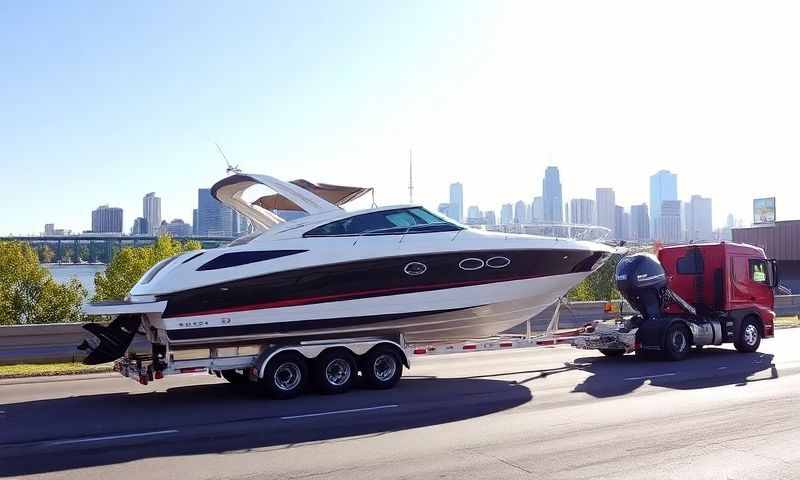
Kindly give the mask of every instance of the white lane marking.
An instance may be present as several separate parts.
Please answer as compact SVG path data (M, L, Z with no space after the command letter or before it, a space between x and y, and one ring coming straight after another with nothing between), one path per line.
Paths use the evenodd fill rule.
M308 414L296 415L280 417L282 420L286 420L321 416L352 413L376 410L382 409L395 408L400 406L396 404L390 405L383 405L379 406L362 408L341 410L335 411L314 413Z
M48 445L57 445L77 443L81 443L130 438L159 435L175 433L178 433L178 430L166 430L149 432L126 434L107 436L83 438L61 440L45 442Z
M678 373L664 373L666 374L646 375L648 376L633 377L625 378L624 380L628 381L649 379L661 377L672 376L676 375Z

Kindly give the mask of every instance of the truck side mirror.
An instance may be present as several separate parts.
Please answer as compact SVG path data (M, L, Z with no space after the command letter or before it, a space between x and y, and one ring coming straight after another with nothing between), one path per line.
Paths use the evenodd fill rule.
M776 259L768 259L767 263L769 271L768 272L768 276L769 286L772 288L776 288L779 284L777 261Z

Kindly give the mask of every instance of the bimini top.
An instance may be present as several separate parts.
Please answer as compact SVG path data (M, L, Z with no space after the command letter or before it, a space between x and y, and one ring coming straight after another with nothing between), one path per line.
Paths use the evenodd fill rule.
M222 179L212 186L211 193L213 197L250 219L256 228L265 230L285 220L276 214L273 210L304 211L311 215L339 210L341 205L356 199L369 192L372 188L351 187L323 184L315 184L301 179L287 182L265 175L239 173ZM249 188L259 183L277 192L272 195L263 196L251 203L244 200L241 195Z

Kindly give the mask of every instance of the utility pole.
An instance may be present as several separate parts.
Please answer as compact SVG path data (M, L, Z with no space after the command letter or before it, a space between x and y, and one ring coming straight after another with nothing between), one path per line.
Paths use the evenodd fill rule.
M412 164L412 151L413 150L409 149L409 188L408 186L409 192L409 203L413 203L413 187Z

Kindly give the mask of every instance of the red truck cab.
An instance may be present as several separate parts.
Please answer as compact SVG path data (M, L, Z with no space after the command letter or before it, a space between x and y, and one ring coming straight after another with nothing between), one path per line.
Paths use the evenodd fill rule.
M774 333L774 296L773 289L777 284L777 271L775 261L767 258L763 249L750 245L725 242L664 247L658 253L658 259L666 273L669 287L694 307L699 315L721 317L725 319L723 333L731 342L744 318L756 319L762 337L772 337ZM665 306L665 313L678 315L685 312L679 305L673 303Z

